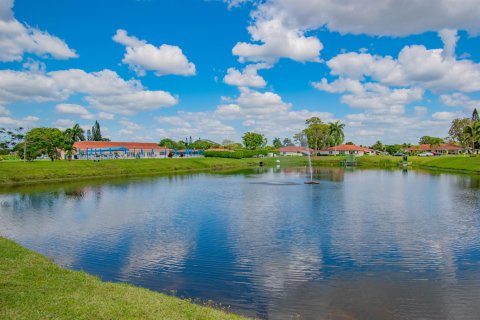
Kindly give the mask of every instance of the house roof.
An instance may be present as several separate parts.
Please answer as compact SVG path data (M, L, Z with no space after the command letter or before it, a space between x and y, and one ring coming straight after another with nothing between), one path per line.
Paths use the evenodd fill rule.
M293 146L286 146L288 147L283 147L278 149L278 151L283 152L305 152L306 154L307 149L305 147ZM313 153L314 151L313 149L309 149L310 153Z
M345 145L340 145L332 147L322 149L319 151L358 151L371 152L375 150L359 146L353 145L347 145L343 144Z
M122 142L100 141L80 141L74 143L74 148L79 149L87 149L113 148L124 147L130 150L141 150L148 151L153 149L156 150L170 150L170 149L163 147L158 146L156 143L134 142Z
M405 149L405 150L410 151L425 151L434 150L453 151L458 151L463 149L462 147L452 144L441 144L437 146L433 146L429 144L422 144L418 146L413 146Z

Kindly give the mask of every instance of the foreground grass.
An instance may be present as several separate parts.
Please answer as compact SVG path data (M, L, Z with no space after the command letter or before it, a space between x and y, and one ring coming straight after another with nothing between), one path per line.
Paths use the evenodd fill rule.
M258 166L259 162L262 161L273 163L272 159L261 160L257 159L230 159L208 158L192 158L188 159L146 159L124 160L103 160L98 162L90 161L38 161L28 162L14 161L10 162L4 161L0 162L0 185L8 185L32 183L38 183L50 181L57 181L114 177L169 174L184 172L208 170L218 170Z
M194 304L184 300L125 284L110 283L102 282L97 278L82 272L66 270L59 267L45 257L22 247L11 241L0 237L0 319L153 319L243 319L242 317L225 313L219 310Z

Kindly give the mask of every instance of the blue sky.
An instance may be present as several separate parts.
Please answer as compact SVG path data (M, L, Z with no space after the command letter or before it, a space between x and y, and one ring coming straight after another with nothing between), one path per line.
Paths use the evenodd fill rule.
M387 1L347 0L340 5L328 0L279 0L253 1L235 0L215 1L191 0L47 1L0 0L0 126L55 126L63 129L77 123L88 128L98 119L105 135L113 140L132 141L157 141L165 137L183 139L188 136L214 139L219 142L228 139L239 141L245 131L256 131L272 137L291 137L302 129L306 118L316 115L326 122L339 120L346 124L346 139L361 144L372 144L377 140L389 143L416 142L421 135L446 136L452 119L469 115L480 99L479 22L480 7L472 1Z

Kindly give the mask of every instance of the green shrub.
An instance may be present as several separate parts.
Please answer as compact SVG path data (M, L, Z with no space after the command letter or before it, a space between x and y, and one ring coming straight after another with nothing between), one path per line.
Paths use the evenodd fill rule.
M264 156L265 156L269 153L274 153L278 154L278 152L276 151L262 149L260 150L237 150L233 152L225 151L205 151L205 157L226 158L240 159L245 158L250 158L263 155Z

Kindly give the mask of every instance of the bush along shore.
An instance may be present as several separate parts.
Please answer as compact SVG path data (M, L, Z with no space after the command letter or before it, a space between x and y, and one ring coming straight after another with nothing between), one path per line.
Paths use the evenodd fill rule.
M29 250L7 239L0 237L0 319L153 319L245 319L245 318L206 306L198 305L185 300L126 284L103 282L98 278L82 272L63 269L44 256Z
M169 159L103 160L98 162L90 161L37 161L31 162L11 161L0 161L0 185L4 186L61 181L67 181L87 179L137 176L149 176L201 171L214 171L230 169L239 169L259 166L260 162L266 166L271 166L279 164L283 167L299 167L309 165L306 157L251 158L236 159L232 158L209 158ZM409 167L443 171L461 172L471 174L480 174L480 157L460 156L442 156L438 157L408 157ZM356 158L358 167L373 168L397 168L402 158L390 156L365 156ZM346 158L342 156L326 156L322 157L312 157L313 166L339 166L341 161Z

